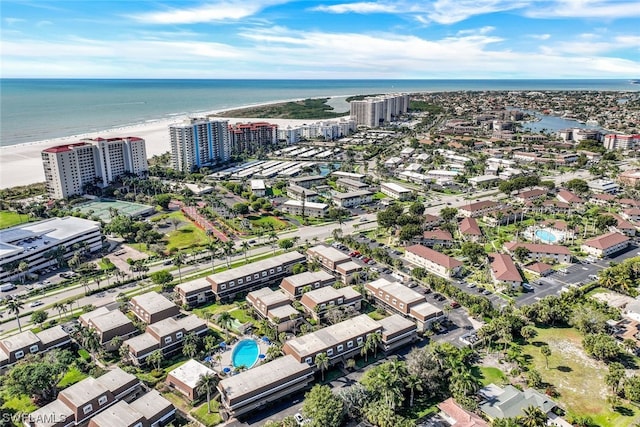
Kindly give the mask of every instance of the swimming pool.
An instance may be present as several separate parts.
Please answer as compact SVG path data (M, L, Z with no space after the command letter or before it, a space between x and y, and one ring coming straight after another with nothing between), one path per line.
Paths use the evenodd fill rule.
M557 241L558 239L556 235L549 231L544 229L540 229L535 231L535 235L542 241L548 243L553 243Z
M231 355L232 363L234 367L238 367L243 366L247 368L251 368L255 364L258 359L259 355L259 348L257 344L254 340L248 339L244 339L239 342L235 346L233 350Z

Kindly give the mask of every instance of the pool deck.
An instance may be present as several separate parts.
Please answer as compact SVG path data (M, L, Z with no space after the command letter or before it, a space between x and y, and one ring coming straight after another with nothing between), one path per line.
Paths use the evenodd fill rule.
M254 336L242 336L231 345L226 345L225 349L213 355L213 369L220 374L223 375L225 367L233 371L234 368L232 362L232 354L235 347L240 341L247 339L254 340L258 344L259 354L266 354L269 344L263 341L260 337ZM219 363L215 356L219 355L221 356ZM254 366L257 366L261 361L260 358Z

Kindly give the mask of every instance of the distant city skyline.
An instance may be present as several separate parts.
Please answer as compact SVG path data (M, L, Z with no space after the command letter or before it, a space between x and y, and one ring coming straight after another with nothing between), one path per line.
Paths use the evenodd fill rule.
M338 79L473 79L640 78L640 1L558 0L302 1L268 0L158 1L20 1L3 0L0 4L2 48L2 77L87 78Z

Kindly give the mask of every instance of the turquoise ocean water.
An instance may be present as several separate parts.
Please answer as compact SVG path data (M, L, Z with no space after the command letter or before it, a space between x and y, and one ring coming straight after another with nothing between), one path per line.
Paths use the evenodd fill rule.
M240 107L260 103L317 97L345 97L350 95L398 92L429 92L467 90L472 91L497 90L548 90L639 91L640 87L627 80L134 80L54 79L0 79L0 146L8 146L97 131L189 114ZM339 98L331 103L339 111L341 105Z

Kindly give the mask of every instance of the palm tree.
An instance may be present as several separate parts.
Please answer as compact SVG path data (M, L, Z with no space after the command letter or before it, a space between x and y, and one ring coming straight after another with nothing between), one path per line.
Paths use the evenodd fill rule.
M21 301L14 299L11 300L9 300L6 304L7 309L10 314L14 314L16 316L16 320L19 328L19 331L22 332L20 320L19 316L20 310L21 310L25 307Z
M250 247L249 243L246 240L241 242L241 248L245 258L245 263L248 263L247 254Z
M548 416L538 407L533 406L529 406L523 410L524 415L520 417L519 422L522 427L546 427L547 423Z
M366 342L370 342L369 347L374 350L374 358L377 358L377 350L378 346L382 341L382 336L381 332L377 331L378 332L371 333L367 336L366 341Z
M410 390L410 397L409 406L412 407L414 403L414 397L415 391L422 391L422 380L419 376L415 375L408 375L404 380L406 385Z
M218 240L214 239L213 239L207 243L206 247L210 252L210 256L212 269L212 273L216 272L215 271L215 258L218 254Z
M545 357L546 367L548 369L549 369L548 362L548 358L551 354L551 350L549 346L547 345L543 345L541 348L541 352L544 357Z
M151 353L146 359L147 363L153 364L157 370L159 370L164 359L164 355L162 351L163 350L158 349Z
M64 304L64 303L57 302L52 305L52 308L57 310L59 314L60 320L62 320L62 312L66 310Z
M320 369L321 373L321 380L324 381L324 372L329 366L329 359L328 355L324 352L317 354L314 361L318 369Z
M282 355L283 355L282 346L274 343L267 348L266 355L267 360L271 361Z
M212 373L208 373L201 376L197 382L196 389L198 393L206 393L207 397L208 413L211 413L211 404L210 406L211 398L211 391L215 389L219 382L219 378L216 374Z
M226 311L221 313L218 317L217 322L223 329L225 333L226 340L228 341L229 337L229 330L233 323L233 319L231 315L227 312Z
M226 257L227 266L229 269L230 265L230 257L232 253L233 255L234 245L233 241L230 240L224 243L224 245L223 250Z
M179 275L179 282L182 283L181 272L181 266L184 265L184 254L182 253L177 253L173 258L173 264L177 266L178 267Z

